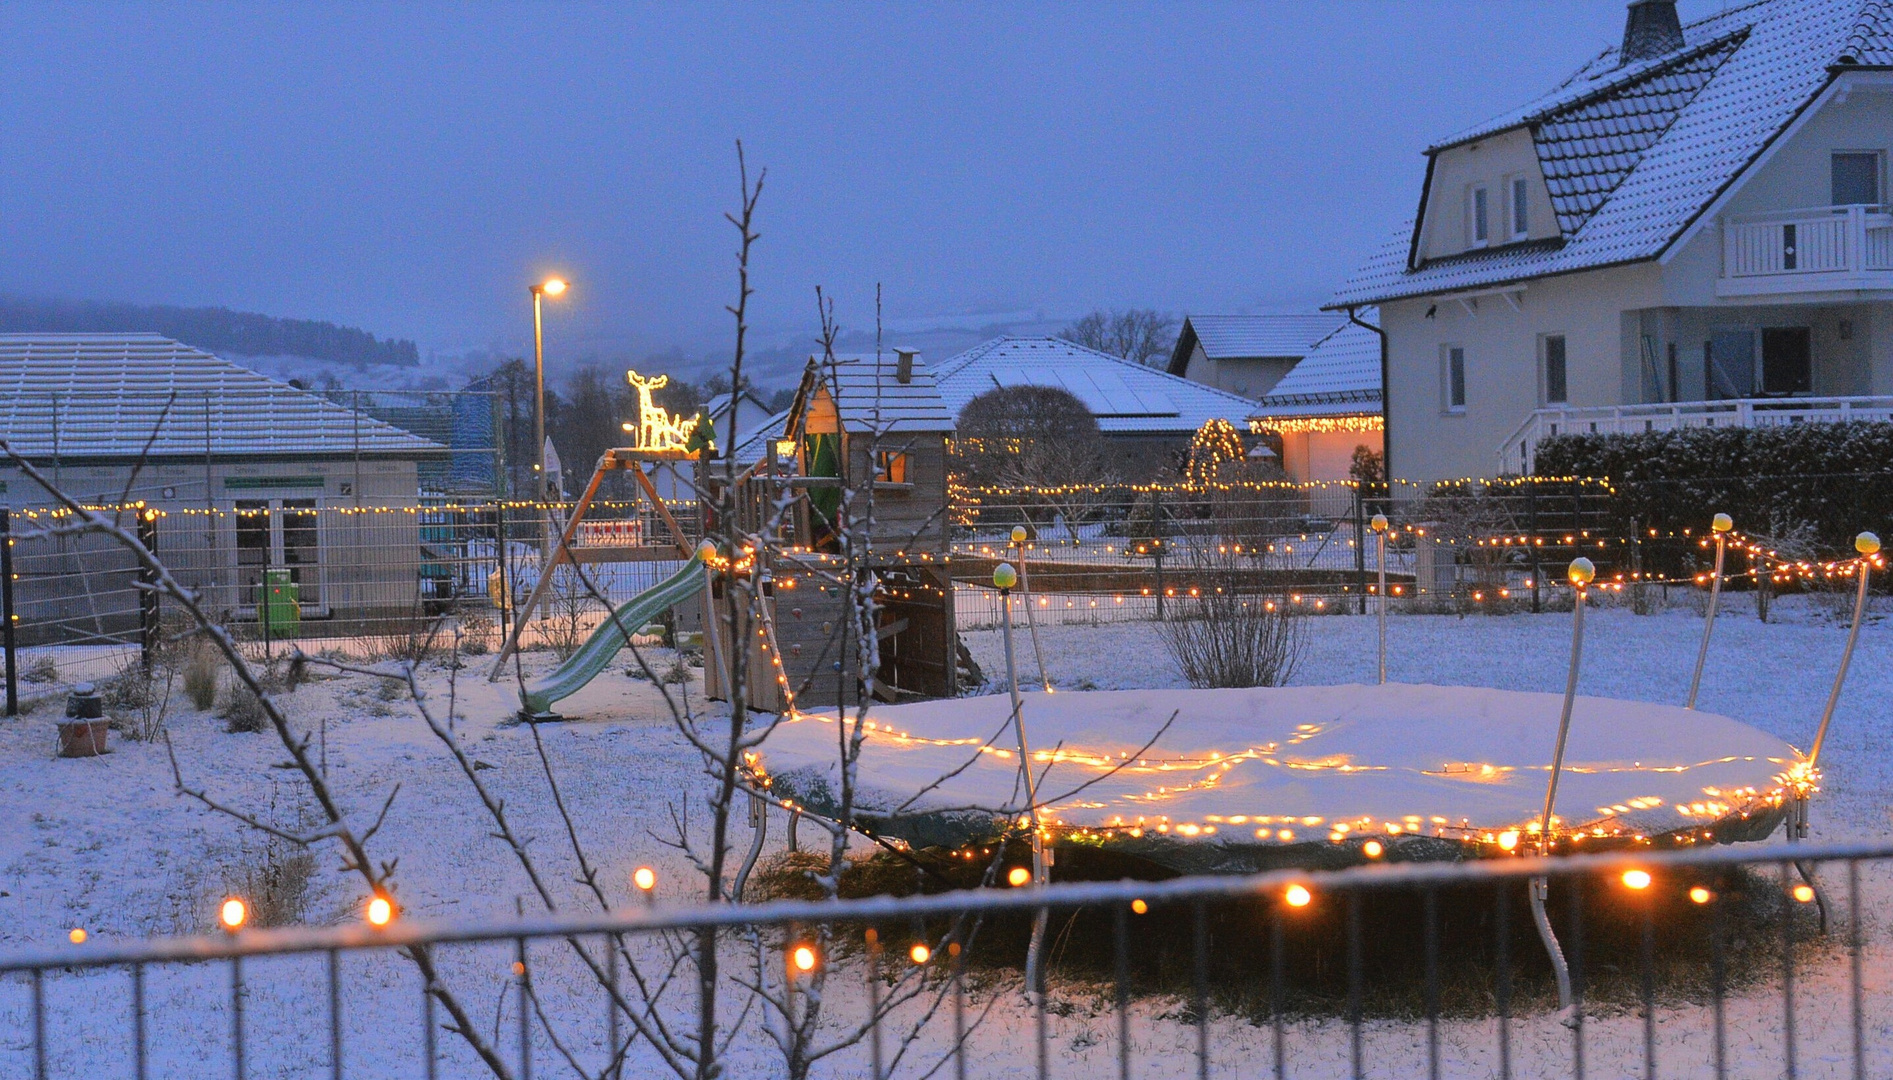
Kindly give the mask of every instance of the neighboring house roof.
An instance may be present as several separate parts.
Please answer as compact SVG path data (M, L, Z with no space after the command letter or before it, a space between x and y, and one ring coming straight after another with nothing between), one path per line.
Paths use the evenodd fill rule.
M891 352L877 357L872 354L837 355L832 373L827 363L814 357L807 362L795 401L788 410L773 415L753 426L733 453L741 464L760 459L768 450L768 442L786 435L791 418L798 415L815 379L829 388L845 430L893 434L954 431L956 413L948 409L933 370L915 355L909 380L902 383L898 377L898 355Z
M1886 0L1760 0L1684 27L1684 48L1618 69L1616 48L1602 52L1550 95L1431 147L1429 154L1520 126L1530 127L1557 211L1562 235L1555 239L1488 249L1415 263L1415 223L1400 228L1339 291L1329 306L1334 308L1514 283L1540 277L1657 258L1684 233L1825 87L1844 56L1886 57L1891 54Z
M935 373L947 408L954 417L975 397L996 387L1030 385L1060 387L1074 394L1092 412L1104 434L1192 434L1208 420L1222 418L1239 425L1253 411L1254 401L1133 362L1053 337L997 337L943 362Z
M19 452L35 458L135 457L148 450L153 456L232 457L361 454L418 458L447 453L447 447L210 354L154 334L0 334L0 434Z
M702 410L716 430L715 444L720 451L727 446L730 430L730 413L734 395L729 392L709 397ZM736 419L745 435L744 441L748 442L751 436L762 430L757 427L758 421L765 421L771 415L766 402L751 391L746 390L742 396L743 408L739 410Z
M1251 415L1273 419L1372 413L1380 411L1382 374L1380 336L1374 331L1349 323L1319 342L1272 391L1253 406Z
M1199 343L1210 360L1260 358L1301 358L1317 342L1334 331L1343 320L1330 312L1266 315L1193 315L1186 318L1167 366L1169 374L1181 376L1186 373L1188 362Z

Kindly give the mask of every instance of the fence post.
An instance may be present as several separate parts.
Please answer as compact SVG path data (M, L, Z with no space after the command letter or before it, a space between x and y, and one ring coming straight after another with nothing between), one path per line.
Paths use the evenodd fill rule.
M147 679L152 675L160 631L160 613L157 575L150 567L141 561L138 572L139 592L141 665ZM140 509L138 519L138 540L147 550L155 555L158 548L158 525L155 511Z
M1534 614L1541 613L1540 592L1540 541L1536 491L1536 482L1527 477L1528 524L1530 535L1528 551L1530 555L1531 610Z
M14 593L14 563L10 527L11 509L0 508L0 644L3 642L6 686L5 712L8 717L18 716L16 632Z
M1165 608L1164 603L1165 581L1163 571L1163 562L1165 539L1160 536L1153 543L1153 559L1155 571L1156 583L1155 591L1156 597L1156 620L1162 622L1165 618Z
M1367 608L1367 574L1365 562L1365 511L1364 490L1365 480L1356 484L1354 491L1354 511L1356 567L1356 581L1359 592L1359 614L1365 615Z

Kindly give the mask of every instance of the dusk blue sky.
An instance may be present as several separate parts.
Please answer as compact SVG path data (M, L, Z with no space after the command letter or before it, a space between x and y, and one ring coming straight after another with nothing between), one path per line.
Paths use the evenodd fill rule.
M664 5L33 4L0 5L0 293L216 306L335 321L419 341L424 353L520 348L529 332L526 283L551 271L571 277L575 289L548 318L559 357L725 353L735 236L720 215L737 203L735 139L768 174L756 261L755 322L765 345L805 340L814 330L813 287L826 286L847 326L870 327L876 281L897 336L939 326L1064 319L1095 306L1151 306L1179 312L1310 309L1415 206L1424 144L1540 94L1621 33L1624 0L1220 4ZM1722 0L1684 2L1685 20L1725 7Z

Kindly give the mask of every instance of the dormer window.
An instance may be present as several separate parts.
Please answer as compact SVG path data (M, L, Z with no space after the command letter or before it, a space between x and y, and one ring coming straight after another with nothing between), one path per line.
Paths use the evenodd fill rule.
M1509 184L1509 212L1511 240L1519 242L1528 238L1530 225L1529 216L1529 186L1528 179L1524 177L1512 177Z
M1484 184L1470 186L1468 190L1467 203L1468 247L1482 247L1488 245L1490 241L1489 208L1488 191Z

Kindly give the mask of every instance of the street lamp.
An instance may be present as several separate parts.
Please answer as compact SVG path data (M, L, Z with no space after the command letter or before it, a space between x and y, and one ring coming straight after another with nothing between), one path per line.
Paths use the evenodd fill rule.
M528 287L533 301L535 364L535 385L534 470L538 499L547 497L546 465L544 448L546 436L545 428L542 316L542 298L546 296L558 297L569 287L564 280L554 277Z

